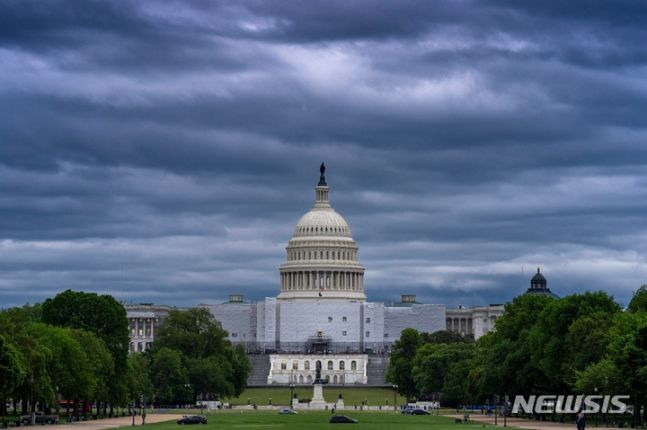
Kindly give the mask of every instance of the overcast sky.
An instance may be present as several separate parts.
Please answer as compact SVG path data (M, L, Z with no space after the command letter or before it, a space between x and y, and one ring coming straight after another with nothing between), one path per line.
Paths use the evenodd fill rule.
M452 305L500 304L523 292L539 265L557 295L603 289L625 305L636 288L647 280L647 1L361 1L153 2L144 0L104 2L4 0L0 4L0 307L40 301L66 288L114 294L119 300L187 305L218 301L240 291L250 300L278 294L278 269L296 221L312 206L320 162L327 162L332 205L349 221L366 273L366 290L370 300L394 300L404 293L417 293L419 301Z

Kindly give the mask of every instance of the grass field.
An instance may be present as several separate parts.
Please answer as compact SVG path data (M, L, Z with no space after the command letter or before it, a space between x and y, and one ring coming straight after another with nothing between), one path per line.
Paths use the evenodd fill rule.
M212 429L244 429L248 428L280 430L327 429L340 427L327 423L331 416L331 412L321 412L299 411L299 415L279 415L278 412L228 411L208 415L208 425L195 427L206 430ZM340 411L340 413L359 420L359 424L350 426L355 429L378 430L384 429L431 430L475 430L486 426L480 423L464 424L455 424L453 419L440 416L411 416L394 413L372 412ZM177 430L178 426L174 421L149 425L145 426L152 430ZM341 428L345 428L349 425L341 425Z
M323 386L324 397L327 402L335 402L341 392L347 408L356 405L360 406L364 400L366 404L375 406L384 405L393 405L393 390L386 388L379 388L327 387ZM271 398L273 405L289 405L290 399L290 389L287 387L278 387L276 388L247 388L238 398L228 399L226 401L233 405L245 405L249 404L268 405ZM299 387L294 389L300 399L304 399L311 398L313 391L312 387ZM398 405L402 404L406 402L404 397L398 395L396 401Z

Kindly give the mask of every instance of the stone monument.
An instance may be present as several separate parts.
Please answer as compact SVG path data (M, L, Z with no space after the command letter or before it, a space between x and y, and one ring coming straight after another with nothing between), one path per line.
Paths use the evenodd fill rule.
M313 395L309 406L313 409L325 409L326 405L323 395L323 389L322 387L327 381L321 379L321 364L318 362L316 370L316 377L313 386Z

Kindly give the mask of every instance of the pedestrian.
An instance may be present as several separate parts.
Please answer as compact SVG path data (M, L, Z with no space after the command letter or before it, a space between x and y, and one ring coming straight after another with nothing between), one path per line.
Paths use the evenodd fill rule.
M586 423L585 420L585 416L583 411L580 411L578 414L576 422L577 430L585 430Z

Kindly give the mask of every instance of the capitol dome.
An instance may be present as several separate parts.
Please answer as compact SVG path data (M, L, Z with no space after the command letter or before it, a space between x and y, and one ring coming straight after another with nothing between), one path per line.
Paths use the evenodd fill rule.
M351 237L351 233L350 228L344 218L331 208L327 210L323 210L319 208L314 208L301 217L294 230L293 237L320 236L326 236Z
M292 238L286 247L287 261L280 266L281 290L278 299L337 299L366 300L363 284L364 268L357 262L358 248L352 237L350 228L346 220L331 207L329 201L329 190L325 178L325 167L322 162L320 180L315 190L315 203L312 209L300 218L294 229Z

